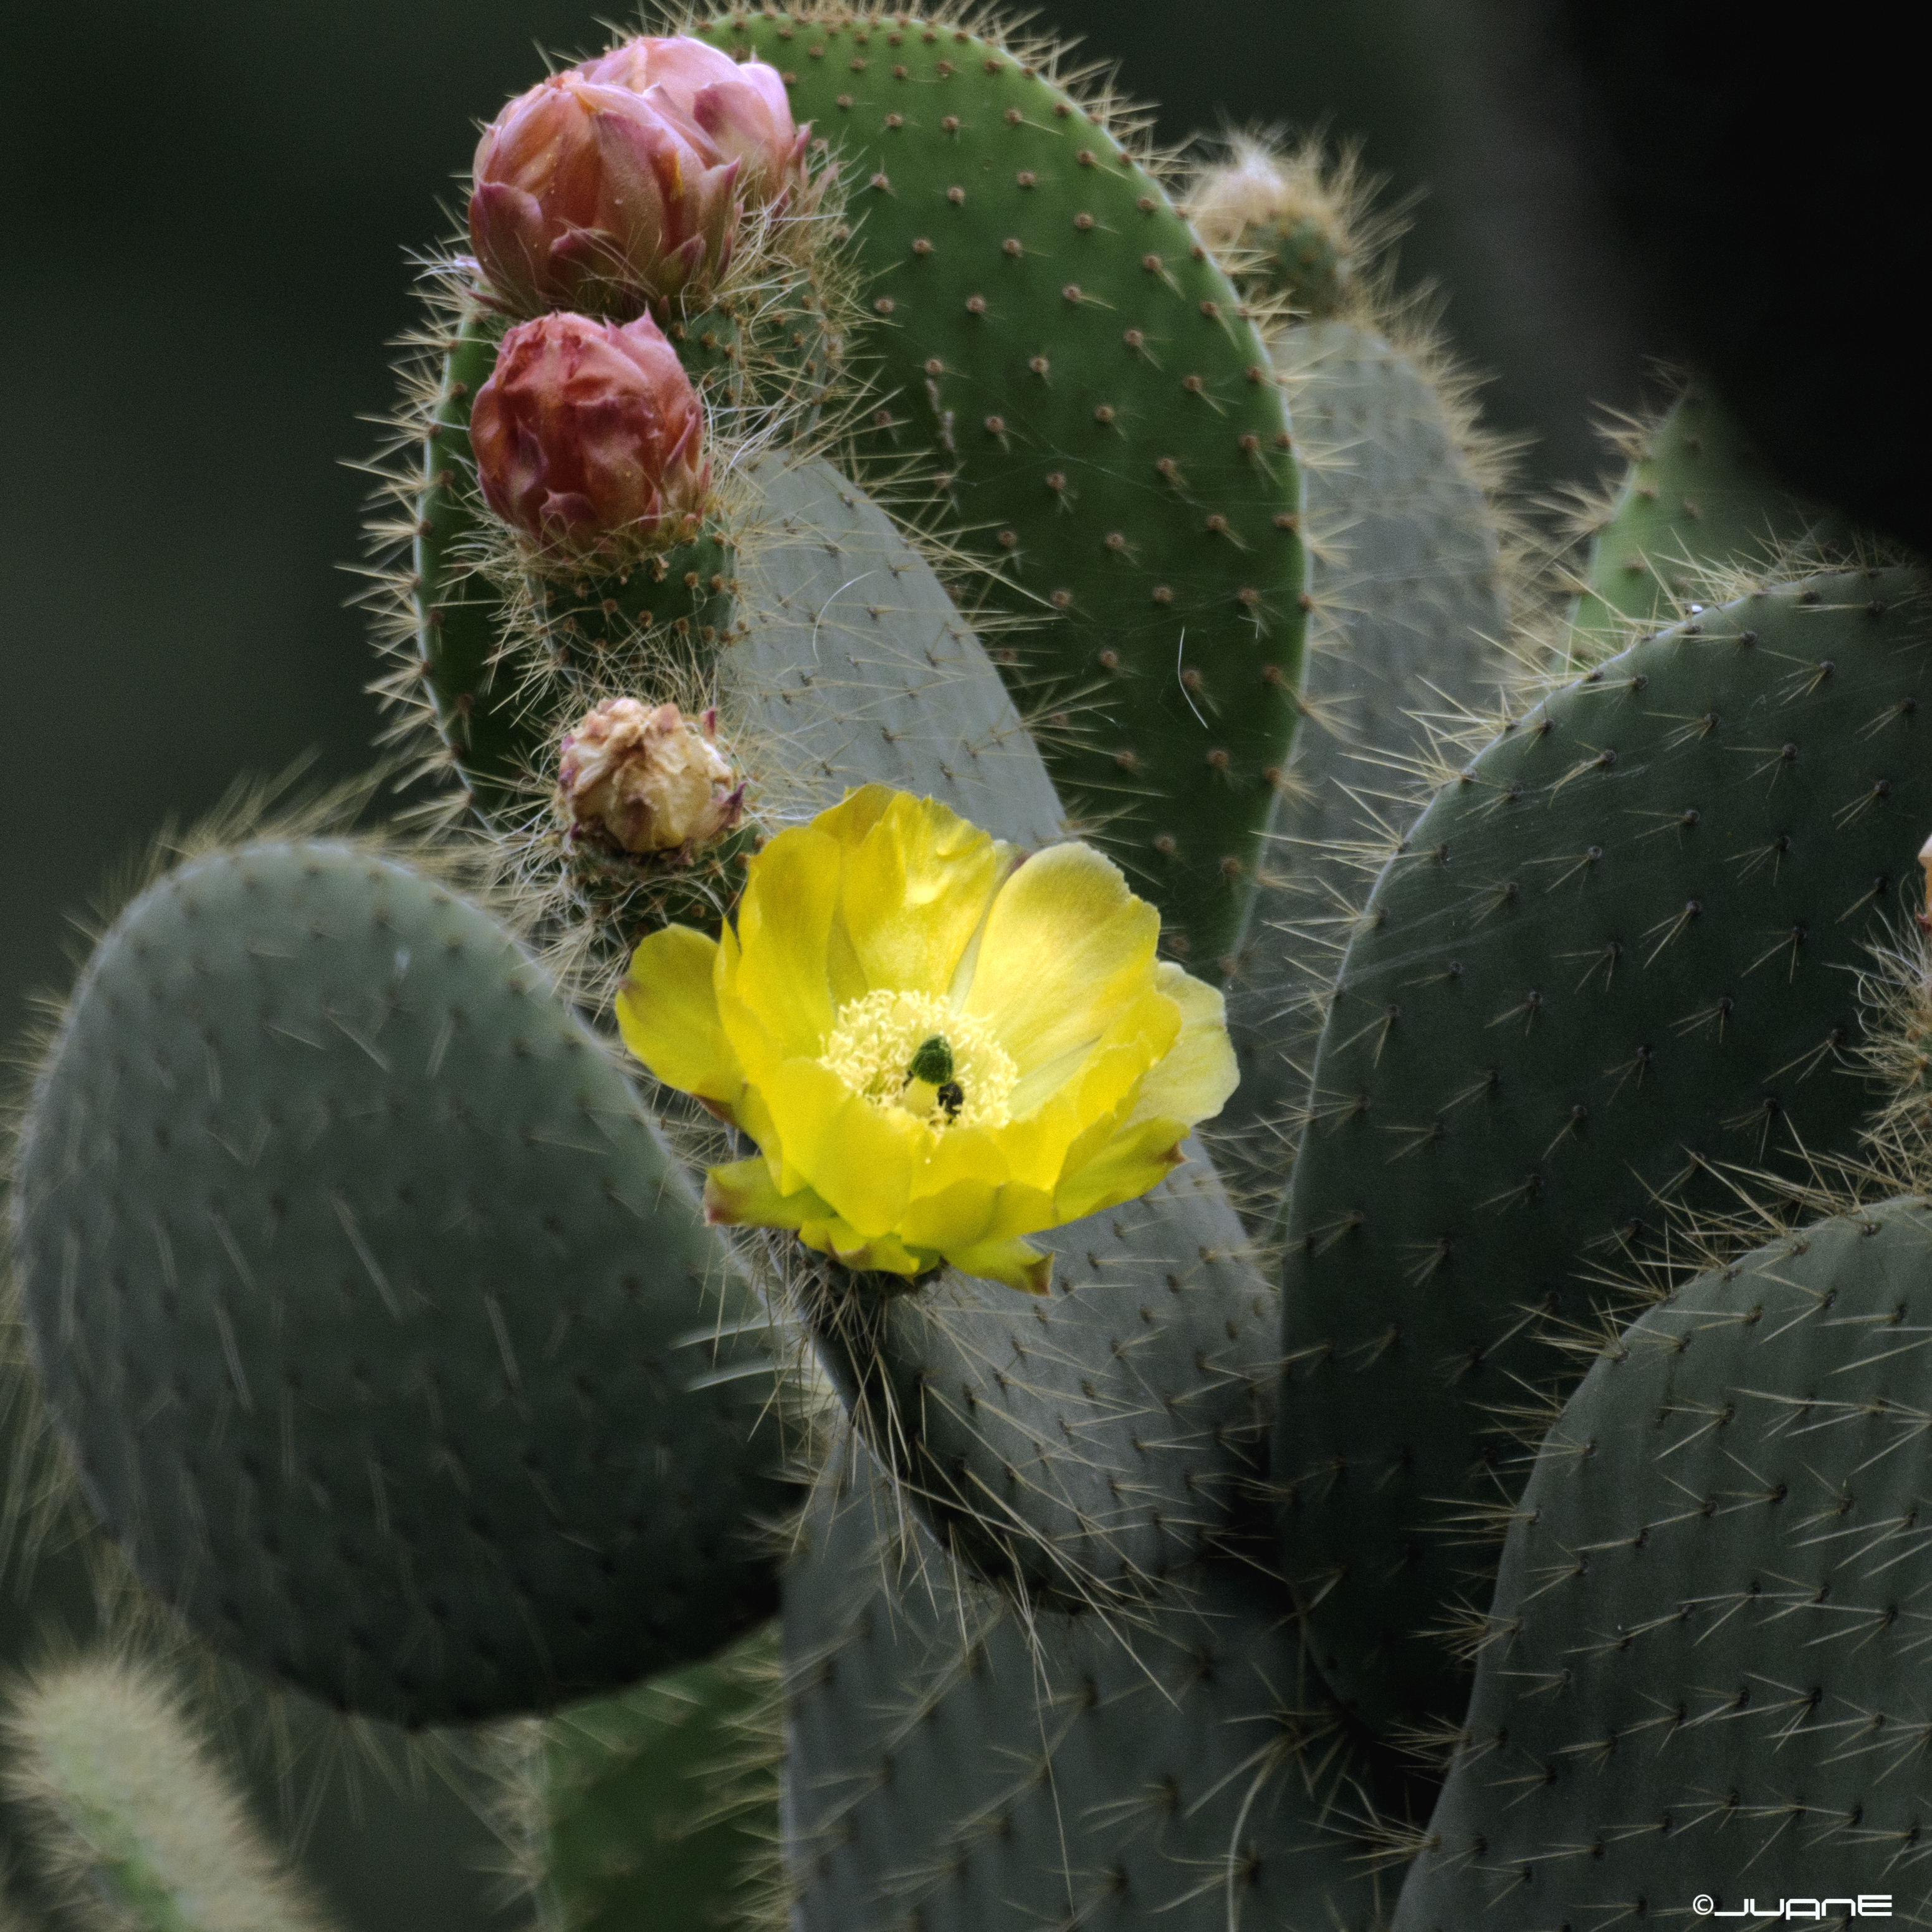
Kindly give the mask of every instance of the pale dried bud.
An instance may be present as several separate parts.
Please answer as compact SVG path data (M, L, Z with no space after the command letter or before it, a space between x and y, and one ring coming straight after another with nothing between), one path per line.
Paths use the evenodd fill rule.
M1238 250L1256 262L1255 271L1288 298L1297 311L1316 320L1333 315L1346 303L1354 277L1358 250L1348 212L1354 178L1351 163L1332 178L1316 150L1282 154L1244 136L1236 140L1232 161L1204 175L1190 194L1186 212L1204 241L1222 254Z
M476 394L470 428L480 485L492 509L532 538L576 552L613 554L664 548L694 535L706 507L710 472L704 448L703 407L674 350L648 316L620 326L562 314L519 325L504 337L494 373Z
M1924 909L1914 916L1922 930L1932 932L1932 836L1928 838L1918 854L1918 860L1926 878Z
M698 720L686 719L674 703L652 708L632 698L620 698L598 704L562 739L556 811L576 836L638 855L705 844L736 826L741 815L744 787L716 745L716 712L707 710Z
M723 157L742 164L736 190L748 207L782 201L804 188L805 153L810 128L800 129L794 122L783 80L776 70L760 61L736 62L722 51L690 36L635 38L578 70L588 81L632 89L668 116L700 130Z
M739 160L725 154L690 116L623 86L595 83L576 70L552 76L512 102L484 132L476 151L469 227L477 260L497 296L514 310L568 308L621 316L635 314L649 301L710 285L729 262L738 218Z

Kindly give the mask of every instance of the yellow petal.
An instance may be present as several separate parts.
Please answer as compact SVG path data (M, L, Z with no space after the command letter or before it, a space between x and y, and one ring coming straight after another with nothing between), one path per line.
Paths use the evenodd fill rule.
M1188 974L1174 962L1162 962L1159 968L1156 982L1160 992L1175 1002L1181 1018L1178 1035L1143 1082L1131 1121L1157 1117L1178 1119L1192 1124L1218 1114L1239 1082L1239 1065L1226 1031L1224 998L1217 989Z
M962 956L986 918L994 886L1011 852L984 832L935 802L899 794L845 860L842 911L866 987L945 993Z
M1054 1209L1060 1221L1071 1221L1147 1193L1186 1158L1179 1145L1188 1132L1184 1122L1156 1118L1144 1120L1112 1138L1094 1157L1067 1174L1055 1196Z
M994 901L964 1004L991 1022L1022 1076L1098 1040L1130 1000L1151 981L1160 919L1152 907L1132 897L1119 869L1084 844L1052 847L1024 862L1006 879Z
M789 1196L782 1195L772 1181L766 1161L755 1158L712 1168L707 1174L703 1200L707 1222L714 1226L764 1226L796 1228L824 1217L830 1212L824 1203L808 1190Z
M1024 1241L1016 1240L988 1244L948 1253L946 1260L962 1273L996 1282L1028 1294L1044 1296L1050 1291L1054 1256L1033 1248Z
M742 1069L721 1023L714 977L718 951L718 944L694 928L673 925L649 935L636 947L616 1000L616 1017L625 1045L658 1078L670 1086L729 1106L739 1097L745 1079Z
M931 1132L899 1108L881 1109L853 1093L831 1071L811 1060L788 1060L766 1076L762 1089L782 1141L783 1184L790 1192L794 1178L816 1190L837 1213L869 1238L894 1228L906 1207L912 1176Z
M838 805L820 814L812 820L812 826L848 849L857 846L898 799L908 796L882 784L873 783L848 791Z
M836 841L812 825L782 832L755 858L741 902L737 927L738 956L730 981L736 997L766 1031L778 1052L788 1056L817 1056L832 1024L836 1004L829 974L829 932L838 895L842 850Z
M902 1218L899 1232L908 1244L940 1252L977 1244L989 1238L1000 1190L984 1180L963 1179L936 1192L924 1194L910 1201Z
M914 1276L938 1265L938 1256L914 1252L892 1234L870 1237L862 1234L841 1218L832 1216L808 1224L800 1230L800 1238L805 1245L829 1256L848 1268Z

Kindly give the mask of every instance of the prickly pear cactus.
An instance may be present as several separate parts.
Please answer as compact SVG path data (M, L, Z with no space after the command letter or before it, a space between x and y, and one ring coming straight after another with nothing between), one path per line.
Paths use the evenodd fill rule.
M812 1506L788 1583L784 1636L792 1709L790 1830L798 1893L794 1922L808 1932L883 1932L913 1911L936 1932L1010 1922L1223 1928L1231 1918L1299 1932L1370 1932L1384 1924L1390 1894L1331 1825L1373 1814L1376 1773L1297 1658L1295 1639L1261 1577L1229 1565L1183 1576L1156 1612L1118 1626L1097 1616L1043 1612L1024 1622L1004 1599L951 1573L929 1540L904 1535L889 1486L862 1458L833 1468Z
M662 1136L619 1073L506 931L454 894L352 844L248 846L182 867L137 899L103 940L42 1070L19 1154L14 1209L25 1310L40 1382L92 1501L148 1582L220 1648L340 1706L410 1721L478 1717L609 1688L696 1654L770 1606L770 1569L755 1526L787 1504L772 1358L760 1304L703 1225Z
M1927 954L1904 927L1932 802L1916 736L1930 656L1922 570L1781 490L1698 383L1626 439L1630 472L1540 584L1467 384L1402 299L1352 160L1245 137L1183 183L1056 52L973 24L823 2L695 18L539 82L493 121L410 369L375 550L386 690L434 785L415 842L355 832L330 808L191 840L112 918L33 1066L8 1173L18 1452L0 1542L29 1613L5 1625L13 1725L0 1820L28 1908L128 1929L481 1923L482 1866L512 1867L538 1924L832 1932L1078 1924L1392 1932L1699 1917L1923 1918L1913 1653L1921 1426L1912 1310L1927 1292ZM274 1822L242 1809L218 1740L271 1737ZM406 1801L320 1776L292 1803L298 1760L368 1750Z

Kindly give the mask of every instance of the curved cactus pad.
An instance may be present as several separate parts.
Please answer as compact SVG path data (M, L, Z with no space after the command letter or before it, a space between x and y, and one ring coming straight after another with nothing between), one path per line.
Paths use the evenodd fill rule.
M746 466L758 502L746 544L736 624L717 654L718 699L728 733L752 771L754 804L787 818L835 804L848 788L874 781L935 800L997 836L1030 849L1061 836L1064 816L1034 742L978 640L928 563L879 507L827 462L772 455Z
M1365 799L1387 790L1390 768L1426 754L1428 714L1484 707L1500 678L1510 615L1496 532L1484 489L1456 440L1454 424L1423 368L1373 329L1334 320L1287 329L1274 345L1275 363L1288 385L1300 440L1312 575L1322 613L1306 663L1302 692L1309 710L1295 738L1288 776L1271 806L1252 898L1227 992L1229 1028L1241 1065L1241 1084L1209 1133L1244 1210L1272 1220L1288 1168L1290 1116L1305 1095L1319 1013L1367 880L1361 875Z
M1342 1695L1376 1718L1460 1708L1443 1650L1424 1633L1484 1587L1465 1516L1494 1507L1505 1441L1496 1414L1563 1366L1536 1338L1540 1316L1588 1319L1604 1268L1662 1222L1661 1198L1727 1204L1723 1166L1804 1171L1811 1157L1852 1151L1869 1091L1840 1070L1857 1024L1852 971L1899 900L1932 813L1932 779L1917 713L1932 698L1932 660L1916 574L1894 570L1828 574L1714 608L1634 647L1531 710L1437 796L1383 874L1345 961L1322 1039L1287 1213L1283 1382L1274 1473L1286 1494L1285 1560L1310 1609L1316 1653Z
M1513 1932L1644 1920L1694 1924L1693 1899L1746 1925L1805 1918L1845 1925L1861 1895L1887 1905L1856 1916L1921 1923L1932 1899L1918 1846L1932 1794L1922 1664L1931 1576L1923 1518L1932 1480L1923 1344L1932 1310L1932 1214L1911 1198L1818 1224L1698 1279L1630 1328L1595 1364L1540 1452L1508 1543L1464 1739L1395 1921L1401 1932Z
M400 866L342 844L257 844L187 864L144 892L108 932L82 979L38 1082L21 1149L16 1228L35 1364L87 1493L145 1580L220 1648L347 1708L418 1723L547 1706L703 1655L771 1607L773 1582L751 1527L785 1504L762 1310L728 1268L662 1140L622 1078L507 933L476 908Z
M1171 946L1210 962L1231 946L1273 786L1294 729L1303 622L1298 491L1284 405L1261 338L1233 290L1156 183L1097 121L1035 68L966 29L828 10L735 14L694 25L717 45L771 62L786 76L794 113L831 143L848 182L854 250L872 313L848 359L878 403L864 452L939 476L946 527L998 560L988 603L1046 627L1013 643L1012 674L1030 701L1065 716L1042 747L1060 790L1161 910Z
M890 1490L862 1456L829 1478L806 1517L800 1552L786 1580L784 1631L790 1710L787 1855L799 1932L974 1932L1004 1925L1222 1932L1231 1924L1285 1932L1372 1932L1385 1924L1377 1886L1347 1832L1365 1813L1363 1762L1348 1753L1318 1685L1299 1683L1296 1638L1266 1580L1240 1565L1202 1565L1124 1630L1098 1618L1039 1612L1024 1622L998 1593L956 1581L928 1539L906 1530Z
M1258 1468L1274 1363L1275 1300L1211 1166L1191 1140L1187 1161L1150 1194L1036 1236L1056 1256L1054 1293L1038 1300L949 1270L934 1288L884 1299L847 1286L856 1278L828 1267L806 1303L830 1372L872 1448L904 1481L947 1546L983 1573L1019 1579L1043 1600L1072 1605L1130 1595L1235 1533Z

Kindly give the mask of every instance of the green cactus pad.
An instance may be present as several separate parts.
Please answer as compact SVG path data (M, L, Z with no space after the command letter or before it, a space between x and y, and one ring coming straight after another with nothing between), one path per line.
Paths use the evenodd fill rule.
M930 466L940 472L946 526L998 561L987 602L1046 627L1012 644L1012 675L1028 702L1068 716L1044 747L1057 785L1159 907L1174 950L1210 962L1232 944L1278 767L1293 733L1303 622L1297 483L1283 404L1260 338L1229 284L1154 180L1098 122L1036 70L964 28L844 14L806 17L773 11L696 22L716 44L770 62L786 76L794 107L841 156L869 324L848 353L854 374L873 383L877 409L862 449L890 465Z
M1345 1832L1365 1818L1367 1767L1347 1751L1318 1686L1300 1682L1294 1636L1267 1580L1238 1565L1209 1565L1166 1592L1142 1622L1118 1630L1097 1619L1036 1611L1026 1624L996 1592L956 1582L927 1538L905 1531L889 1487L862 1456L833 1471L814 1502L785 1588L784 1633L788 1687L788 1854L799 1932L975 1932L1004 1924L1225 1932L1230 1922L1280 1932L1372 1932L1386 1923L1376 1884Z
M1276 218L1247 223L1234 246L1244 254L1252 252L1260 257L1252 272L1286 297L1297 313L1318 322L1333 318L1348 287L1354 268L1336 224L1310 214L1288 212Z
M1256 890L1226 995L1242 1083L1210 1132L1232 1190L1265 1222L1275 1214L1289 1162L1288 1118L1305 1096L1320 1011L1366 886L1360 852L1368 814L1408 760L1426 755L1427 732L1418 718L1492 703L1510 618L1496 530L1484 493L1426 370L1376 332L1334 321L1288 330L1274 345L1302 441L1305 525L1317 546L1310 569L1322 613L1303 680L1307 709L1284 783L1271 807Z
M738 624L718 657L719 701L725 730L750 766L753 807L787 818L836 803L848 788L875 781L938 800L974 823L1024 848L1038 848L1062 836L1064 817L1039 753L985 651L928 564L875 504L828 463L772 457L750 468L760 504L754 532L747 540Z
M1506 1546L1464 1739L1395 1921L1400 1932L1538 1932L1558 1924L1693 1923L1714 1910L1754 1926L1784 1918L1847 1924L1861 1894L1888 1904L1857 1916L1918 1924L1932 1904L1919 1848L1932 1792L1922 1683L1924 1608L1932 1582L1922 1519L1932 1480L1922 1340L1932 1308L1932 1214L1916 1198L1821 1222L1696 1280L1629 1328L1596 1362L1539 1454Z
M876 1294L846 1271L825 1267L819 1292L806 1297L830 1373L875 1450L906 1484L945 1544L982 1573L1014 1579L1044 1600L1071 1605L1132 1594L1238 1531L1266 1426L1262 1387L1272 1368L1275 1302L1211 1166L1191 1140L1189 1160L1150 1195L1034 1238L1056 1256L1054 1293L1040 1300L950 1271L916 1294Z
M770 1625L714 1660L654 1678L622 1694L563 1710L543 1724L526 1800L540 1924L550 1932L712 1932L751 1922L754 1881L777 1854L777 1788L757 1726L771 1701L778 1670L778 1630Z
M1378 883L1332 998L1286 1212L1283 1388L1275 1447L1288 1573L1307 1604L1316 1652L1341 1696L1376 1720L1458 1709L1461 1691L1427 1629L1484 1592L1482 1555L1456 1522L1496 1503L1503 1443L1496 1414L1561 1366L1535 1339L1538 1316L1586 1316L1600 1270L1662 1222L1662 1198L1727 1202L1724 1166L1804 1172L1810 1159L1852 1151L1869 1094L1844 1070L1857 1022L1852 970L1900 901L1932 811L1932 780L1916 713L1932 696L1920 578L1897 569L1828 574L1718 607L1632 648L1533 708L1435 799Z
M1644 438L1592 548L1573 622L1582 635L1616 635L1619 618L1649 622L1695 592L1697 566L1714 562L1762 560L1784 546L1840 534L1840 520L1792 496L1764 470L1736 421L1701 382L1692 382Z
M144 892L102 940L40 1073L21 1146L14 1230L35 1366L90 1498L148 1582L218 1647L344 1707L416 1724L550 1705L706 1654L769 1606L773 1584L754 1526L785 1504L762 1310L734 1275L631 1088L501 927L443 889L347 844L255 845L188 864Z

